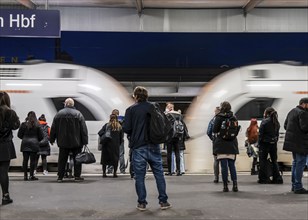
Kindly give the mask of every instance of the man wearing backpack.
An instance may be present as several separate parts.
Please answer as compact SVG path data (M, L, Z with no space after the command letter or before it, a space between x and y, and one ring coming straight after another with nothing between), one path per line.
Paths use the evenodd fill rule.
M181 159L180 158L180 152L181 144L182 146L184 141L188 136L188 134L187 129L183 120L183 118L180 112L176 111L174 111L174 104L169 102L167 107L169 111L165 113L170 122L171 120L172 128L172 129L169 137L166 143L167 147L167 158L168 172L164 175L172 175L171 164L172 166L172 153L174 150L176 161L176 168L177 176L181 176L182 174L180 168Z
M138 198L137 209L145 212L147 203L146 197L145 178L147 168L147 164L149 164L154 175L159 195L158 197L161 210L167 209L173 207L168 202L168 197L166 193L166 184L163 171L162 158L159 144L152 140L154 140L149 132L151 130L149 121L151 121L151 110L155 110L155 106L151 103L147 101L148 97L148 91L143 87L137 86L134 90L133 96L135 100L135 104L126 109L123 127L124 132L130 137L129 142L129 146L132 151L132 161L135 178L135 187ZM161 114L165 117L164 113Z
M216 137L213 143L213 153L217 154L217 158L221 163L221 170L223 181L223 192L229 192L228 185L228 167L230 170L231 178L233 182L233 186L232 191L237 192L238 191L237 180L236 168L235 166L236 154L239 154L237 135L239 131L240 127L235 116L232 114L230 102L225 101L220 104L220 113L216 115L213 128L213 132Z

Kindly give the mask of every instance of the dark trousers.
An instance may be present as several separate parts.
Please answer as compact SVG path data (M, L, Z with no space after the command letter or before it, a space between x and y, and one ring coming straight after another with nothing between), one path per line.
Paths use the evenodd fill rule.
M177 140L173 140L169 143L167 143L167 158L168 172L171 173L172 155L172 150L174 150L176 161L176 168L177 172L180 172L180 152L179 141Z
M276 180L281 179L280 172L279 174L279 169L277 161L277 143L273 144L261 142L259 145L259 162L260 166L259 173L259 180L262 181L268 181L269 179L269 175L267 171L268 171L267 163L268 153L270 156L270 158L272 162L273 168L273 180Z
M2 190L2 194L4 195L8 193L9 191L8 192L9 184L9 180L8 173L9 169L10 161L0 161L0 183Z
M26 151L24 152L23 153L23 165L24 177L27 177L27 173L28 165L29 157L30 159L30 175L31 177L34 176L34 171L36 164L36 162L37 152L34 152Z
M74 174L75 178L81 176L81 172L82 166L81 164L76 164L75 157L77 154L81 152L82 148L59 148L58 167L58 177L59 179L63 179L66 170L66 166L68 159L69 153L72 152L72 154L74 162Z
M36 160L36 165L35 170L37 167L38 163L40 156L41 156L42 161L43 171L47 170L47 155L41 155L37 155Z

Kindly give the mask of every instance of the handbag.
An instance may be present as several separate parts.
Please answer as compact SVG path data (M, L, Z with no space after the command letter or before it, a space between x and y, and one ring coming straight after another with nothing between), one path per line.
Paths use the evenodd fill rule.
M88 164L95 163L96 161L94 154L90 152L89 148L85 145L82 152L78 153L75 158L76 163L80 164L85 163L83 164Z
M105 143L112 139L111 132L111 126L109 125L106 126L106 130L105 132L100 138L100 144L104 145Z

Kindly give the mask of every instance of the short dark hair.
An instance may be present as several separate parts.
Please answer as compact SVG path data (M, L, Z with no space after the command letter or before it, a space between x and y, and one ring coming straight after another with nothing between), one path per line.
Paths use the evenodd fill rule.
M148 97L148 92L146 88L141 86L137 86L134 90L133 94L134 98L138 101L136 102L140 102L147 101Z
M299 105L304 104L302 103L308 104L308 97L307 97L300 99L299 104Z

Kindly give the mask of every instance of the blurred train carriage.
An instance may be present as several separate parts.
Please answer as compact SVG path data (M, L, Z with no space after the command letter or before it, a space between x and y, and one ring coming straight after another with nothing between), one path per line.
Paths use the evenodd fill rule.
M95 154L96 158L100 158L100 153L97 149L97 133L101 126L109 120L109 115L114 108L119 109L121 114L124 114L125 110L133 101L129 96L126 90L115 80L106 74L94 69L77 65L62 63L36 63L32 64L10 64L0 65L0 89L7 91L10 95L13 109L15 110L22 121L26 118L26 114L31 110L35 111L38 115L45 114L50 127L53 119L56 112L64 107L63 102L68 97L74 98L75 102L75 107L83 113L88 127L89 137L89 147ZM20 141L14 133L14 141L18 155L16 160L12 160L11 166L20 167L22 163L22 155L20 152ZM57 163L58 153L58 148L55 144L52 148L51 156L48 157L49 166L53 164ZM89 165L84 167L91 170L96 169L101 170L101 166Z
M285 131L283 127L284 121L288 112L298 104L300 98L307 96L308 92L308 67L283 64L262 64L243 67L231 70L220 75L204 86L199 95L192 103L186 115L186 121L191 136L196 137L187 143L186 165L188 169L197 172L212 172L213 161L212 152L212 143L205 134L208 123L213 116L215 107L220 105L221 101L228 100L231 104L232 110L236 115L242 128L238 136L238 140L240 153L236 160L238 171L249 171L251 167L251 159L246 154L246 148L244 147L245 133L251 118L257 118L260 124L265 108L271 106L277 110L279 121L281 125L280 134L278 145L278 162L283 166L291 166L292 159L290 153L282 150Z
M185 119L192 139L186 142L186 150L185 155L186 169L190 172L213 172L212 167L213 162L212 151L212 143L206 135L207 125L212 117L215 107L225 100L229 101L232 106L232 110L236 115L242 128L238 137L240 153L237 159L237 167L239 171L250 171L251 159L246 154L246 150L244 146L245 132L251 118L257 118L260 124L264 110L267 106L272 106L277 110L281 126L278 147L278 162L283 165L290 166L292 161L290 153L283 151L282 146L284 139L284 132L283 125L287 112L297 105L300 98L308 95L308 67L283 64L259 64L233 69L218 76L204 86L187 111ZM109 116L113 108L119 109L121 114L125 114L125 109L133 103L133 101L126 90L116 81L106 74L94 69L78 65L62 63L35 63L31 64L0 64L0 89L10 93L12 105L22 122L25 118L27 113L31 110L35 111L38 115L44 113L50 126L56 112L63 108L63 101L68 97L74 98L76 108L82 112L86 120L89 132L89 146L97 158L100 158L100 154L97 150L97 133L101 126L109 120ZM22 156L19 151L20 141L15 135L14 141L19 157L11 162L11 166L20 167L22 163ZM58 156L58 147L53 145L51 154L48 158L49 165L56 165ZM100 172L102 167L97 164L84 166L85 171L94 172ZM126 152L124 157L128 158L127 140L125 137Z

